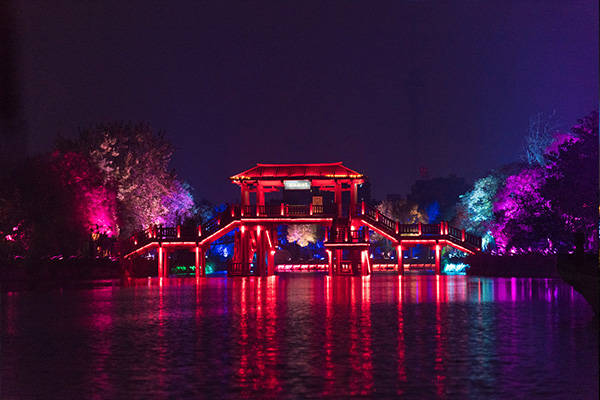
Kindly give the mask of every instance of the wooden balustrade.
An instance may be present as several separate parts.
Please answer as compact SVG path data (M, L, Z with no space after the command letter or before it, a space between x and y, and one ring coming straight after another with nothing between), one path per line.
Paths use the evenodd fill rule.
M206 237L218 231L236 219L263 217L268 218L294 217L303 218L313 216L323 217L336 215L336 208L332 205L295 205L282 203L275 205L231 205L223 212L198 227L180 226L174 227L152 226L133 235L128 242L127 246L132 248L139 247L156 240L196 240L201 237ZM481 249L482 239L478 236L452 226L445 222L437 224L401 224L377 210L377 209L362 202L353 211L354 215L364 218L370 224L394 237L415 236L442 238ZM351 243L365 242L369 240L366 228L355 230L342 229L338 228L326 231L327 242L336 243Z
M449 236L457 239L462 240L462 231L459 229L452 226L448 226L448 234Z
M438 235L440 234L441 224L421 224L421 233L424 235Z
M328 230L326 235L328 243L365 243L369 240L366 234L366 229L350 230L344 227L336 227Z

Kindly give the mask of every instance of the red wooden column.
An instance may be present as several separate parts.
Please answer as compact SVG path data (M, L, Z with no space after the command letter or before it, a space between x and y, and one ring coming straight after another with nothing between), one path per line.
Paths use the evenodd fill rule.
M403 258L402 252L403 250L401 242L400 244L398 244L396 249L397 251L397 255L398 273L400 275L404 275Z
M251 230L248 227L242 226L241 231L241 249L242 247L241 255L242 259L241 270L241 276L248 276L250 272L250 253L252 234Z
M265 204L265 196L264 187L260 184L258 184L257 187L257 204L260 206L264 206Z
M335 182L335 186L334 199L336 205L337 211L337 216L340 217L342 216L342 185L340 181L336 180Z
M158 254L158 277L161 278L163 277L163 257L164 259L163 249L161 245L159 243Z
M274 248L270 248L268 252L267 269L267 276L271 276L274 275L275 271L275 264L274 266L275 261L274 260L275 250Z
M260 276L267 276L266 259L266 233L263 226L257 225L256 228L256 263L257 261L256 270L256 274Z
M336 250L335 248L335 253L336 259L335 264L336 266L335 271L339 274L342 268L343 255L343 251L341 248L337 248Z
M441 271L441 249L439 244L436 244L435 247L435 273L436 275L440 275Z
M250 201L249 200L250 198L249 193L249 189L247 184L245 183L241 183L241 200L242 206L249 205Z
M195 277L197 278L206 276L205 267L205 249L204 247L197 244L195 248Z
M205 277L206 275L206 258L205 254L207 249L203 246L202 245L199 249L199 268L200 276Z
M239 230L235 232L234 237L234 248L233 261L230 269L227 274L232 274L237 273L236 265L241 265L242 261L242 230L245 229L243 225Z
M371 271L370 265L370 261L369 254L368 250L360 250L361 268L360 275L362 276L366 276L370 275L370 269Z
M355 215L356 211L357 203L357 185L358 184L353 181L352 180L350 187L350 216L351 216Z
M276 225L271 225L269 233L270 241L268 261L268 276L275 275L275 259L276 247L278 242L278 238L277 229Z
M167 278L168 276L168 252L166 248L162 247L163 258L162 263L162 277Z
M195 251L195 277L198 278L200 277L200 248L198 244L196 244Z

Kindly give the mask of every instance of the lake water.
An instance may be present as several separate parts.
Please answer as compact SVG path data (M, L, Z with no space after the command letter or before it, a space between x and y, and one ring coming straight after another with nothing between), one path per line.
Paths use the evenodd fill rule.
M206 278L196 283L195 278L174 278L166 280L131 280L128 284L94 288L15 292L1 294L0 398L4 399L39 398L157 399L214 398L391 398L399 395L407 399L440 398L475 399L516 398L598 399L598 321L583 298L560 280L485 278L458 276L415 276L375 275L369 278L329 278L323 275L295 275L263 278Z

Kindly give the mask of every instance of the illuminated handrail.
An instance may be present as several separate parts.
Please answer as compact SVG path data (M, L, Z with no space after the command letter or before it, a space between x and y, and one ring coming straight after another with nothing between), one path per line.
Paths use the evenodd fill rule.
M422 224L422 234L425 235L439 235L440 233L440 224Z
M481 248L482 246L482 238L480 237L467 232L465 234L465 242L473 245L477 247L477 248Z
M448 234L449 236L462 241L462 232L461 230L457 228L452 226L448 226Z
M330 229L329 228L326 243L366 243L368 240L365 229L351 230L345 227L338 227Z
M308 205L287 205L286 208L286 212L287 216L309 216L310 214L310 206Z
M399 226L398 232L400 235L405 234L414 235L418 235L419 233L419 228L418 224L399 224L398 228Z
M259 206L255 205L232 205L199 227L181 226L173 227L151 226L144 230L135 233L123 243L123 249L131 250L142 247L154 241L170 240L193 241L202 239L213 234L236 220L261 217L274 218L279 218L283 217L296 218L335 216L337 208L332 205L305 205L276 204ZM460 245L478 250L482 248L482 237L459 229L445 222L440 224L401 224L383 214L373 207L363 203L356 206L355 214L362 217L371 225L380 229L385 232L391 237L400 240L407 236L424 236L428 238L449 240ZM333 243L360 242L368 242L368 237L366 228L353 231L345 229L339 230L329 229L327 241Z
M469 245L481 250L482 242L481 237L466 232L450 225L447 222L435 224L401 224L378 211L376 208L363 203L356 206L355 215L361 216L371 224L383 230L391 236L396 237L400 237L408 235L413 236L426 236L430 237L435 236L463 244Z
M361 214L373 223L379 226L384 228L391 233L395 235L396 225L397 225L395 220L382 213L374 207L364 204L357 207L357 214Z

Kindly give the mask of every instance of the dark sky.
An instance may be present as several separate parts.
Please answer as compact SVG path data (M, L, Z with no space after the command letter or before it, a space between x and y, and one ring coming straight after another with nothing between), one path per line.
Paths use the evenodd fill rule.
M519 159L530 116L555 110L566 127L598 106L598 1L470 1L460 2L398 1L388 4L369 2L312 3L304 2L250 3L165 1L160 5L146 1L70 1L16 0L20 36L25 117L29 130L30 152L48 151L57 132L72 134L78 127L97 122L117 120L149 121L156 130L164 130L176 147L174 165L180 176L194 186L196 197L217 201L232 200L237 192L226 178L259 162L341 162L370 176L375 196L407 192L423 165L432 177L454 173L472 180L489 169Z

